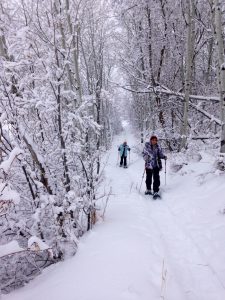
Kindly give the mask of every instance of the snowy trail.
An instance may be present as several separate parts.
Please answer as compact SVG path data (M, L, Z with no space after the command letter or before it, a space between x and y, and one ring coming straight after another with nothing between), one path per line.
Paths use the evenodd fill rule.
M51 267L24 288L16 291L7 296L2 296L3 300L62 300L155 300L159 299L170 300L220 300L225 299L225 257L223 244L225 228L225 218L217 213L218 209L225 204L225 200L221 196L225 191L222 183L225 179L219 177L212 181L210 186L204 184L205 177L214 178L210 171L210 166L206 157L203 161L199 170L200 163L193 163L184 170L185 178L180 175L170 176L166 187L163 186L164 174L161 174L162 187L164 191L162 200L153 201L151 197L142 195L138 192L143 172L143 159L137 154L131 151L131 163L128 169L119 168L116 164L117 146L125 137L133 150L137 142L132 134L126 132L116 139L111 151L105 172L108 183L112 188L113 195L110 200L105 220L103 223L97 225L81 239L78 251L75 257ZM217 202L212 204L211 194L216 192ZM144 181L141 189L143 194L145 186ZM201 172L209 175L201 177ZM164 282L162 278L163 273L165 277ZM197 182L202 179L202 183ZM164 288L164 292L160 291Z

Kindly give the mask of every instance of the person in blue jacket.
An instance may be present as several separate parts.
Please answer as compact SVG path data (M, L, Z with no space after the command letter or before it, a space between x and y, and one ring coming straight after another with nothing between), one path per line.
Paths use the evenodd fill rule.
M120 156L121 160L120 161L120 166L121 168L124 164L124 168L127 168L127 155L129 150L130 152L130 147L128 146L126 141L124 141L124 143L120 145L118 149Z

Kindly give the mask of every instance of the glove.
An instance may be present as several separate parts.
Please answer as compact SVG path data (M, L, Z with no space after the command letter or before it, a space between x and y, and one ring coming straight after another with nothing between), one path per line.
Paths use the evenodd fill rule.
M130 148L128 148L128 151L130 151Z
M164 159L167 160L167 156L164 156Z

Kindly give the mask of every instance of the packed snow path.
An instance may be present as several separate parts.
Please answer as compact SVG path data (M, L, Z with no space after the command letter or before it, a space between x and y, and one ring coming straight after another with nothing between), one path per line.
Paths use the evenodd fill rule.
M225 253L224 248L225 216L218 211L225 206L225 196L224 177L213 173L209 158L206 154L201 161L189 164L176 174L168 173L167 186L164 186L164 172L161 173L161 183L163 198L155 201L149 196L144 195L145 184L144 180L140 194L139 190L144 165L140 154L135 153L137 142L131 134L126 132L116 139L109 156L109 160L105 171L108 185L112 187L112 193L104 222L97 225L81 239L78 252L74 257L47 269L37 278L25 287L6 296L2 296L3 300L138 300L221 300L225 299ZM119 168L117 164L117 146L122 142L125 137L131 149L131 161L128 169Z

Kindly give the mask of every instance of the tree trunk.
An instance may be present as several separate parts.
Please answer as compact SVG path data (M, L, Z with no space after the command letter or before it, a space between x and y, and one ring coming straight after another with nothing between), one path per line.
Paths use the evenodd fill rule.
M217 77L218 84L218 88L220 96L221 116L222 127L221 130L221 139L220 152L224 154L225 154L225 67L224 46L223 38L222 25L222 18L221 5L218 0L213 0L213 11L215 18L215 35L217 42L218 62L217 66L217 70L218 78Z
M167 39L167 23L166 16L165 5L168 3L164 0L161 0L160 2L164 25L164 33L163 42L163 46L160 53L160 61L157 76L157 82L160 82L161 73L164 59L166 47Z
M58 87L57 104L58 118L58 122L60 142L62 152L62 156L64 169L64 174L65 182L64 184L67 192L71 191L70 190L70 181L68 163L66 153L66 146L63 134L61 111L61 101L60 90L60 86Z
M151 11L149 5L147 5L146 10L147 15L148 29L148 49L149 65L150 71L149 69L150 77L149 79L151 86L155 86L155 82L153 70L153 59L152 42L152 32L151 15Z
M207 67L207 71L205 76L205 80L206 84L210 84L210 81L211 81L212 84L212 80L210 80L210 73L211 72L213 56L213 50L214 40L212 37L209 42L208 49L208 54Z
M185 148L186 148L187 144L188 124L188 111L190 95L191 87L191 81L193 68L193 64L194 42L194 36L195 38L194 29L194 5L193 0L188 0L187 5L187 27L188 25L187 40L186 60L185 77L185 90L184 105L183 118L183 122L181 130L181 142L180 149Z
M66 51L67 47L66 43L66 39L64 31L64 29L62 21L60 21L59 25L60 35L61 33L62 46L65 51ZM74 90L73 86L74 87L73 81L72 74L69 64L67 62L66 67L68 77L69 87L69 88L72 92ZM54 4L54 8L57 13L58 15L59 13L59 11L57 7L56 2ZM60 6L60 15L62 10ZM76 102L75 100L75 104L76 106ZM61 18L62 20L62 15Z
M77 25L76 28L76 33L73 27L73 25L71 21L70 10L70 0L66 0L67 21L68 23L69 31L72 37L72 48L74 67L75 72L76 88L78 93L78 97L77 106L79 106L82 102L82 97L81 84L79 71L78 54L78 32L79 30Z

